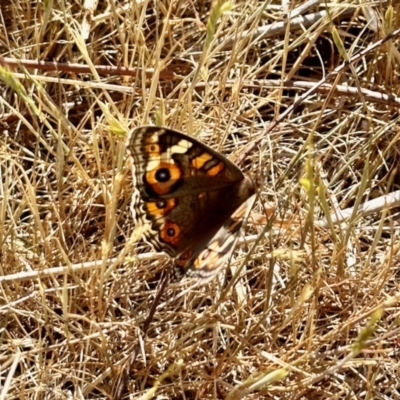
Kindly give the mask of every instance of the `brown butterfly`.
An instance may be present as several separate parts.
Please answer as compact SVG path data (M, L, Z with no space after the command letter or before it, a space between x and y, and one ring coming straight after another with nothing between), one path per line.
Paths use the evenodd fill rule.
M134 129L127 139L127 148L133 159L134 176L139 194L132 203L132 212L139 223L147 224L151 227L145 234L145 238L156 250L166 252L176 260L171 280L178 280L185 275L196 278L204 282L212 279L220 270L229 257L239 236L239 232L254 202L256 189L252 181L243 174L239 168L221 154L195 139L180 132L165 128L152 126L145 126Z

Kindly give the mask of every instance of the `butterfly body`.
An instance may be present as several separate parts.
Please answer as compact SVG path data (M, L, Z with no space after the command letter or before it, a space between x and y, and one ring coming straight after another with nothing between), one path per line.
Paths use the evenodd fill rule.
M159 127L147 126L134 129L127 140L127 148L133 159L134 174L138 195L133 202L133 213L139 222L149 224L150 228L145 234L145 239L158 251L163 251L175 258L174 279L178 279L184 275L195 277L204 280L210 280L220 269L229 256L238 236L239 231L254 199L255 187L251 180L242 173L239 168L219 153L193 138L177 131Z

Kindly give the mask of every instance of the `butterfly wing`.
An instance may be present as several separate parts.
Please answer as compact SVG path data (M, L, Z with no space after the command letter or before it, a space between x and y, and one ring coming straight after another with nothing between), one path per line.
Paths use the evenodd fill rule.
M135 129L128 138L127 148L134 161L134 176L139 194L133 202L133 212L137 220L151 227L144 236L157 251L165 251L173 257L179 256L178 262L190 269L189 261L194 262L197 256L224 225L235 211L255 192L252 182L244 176L240 169L222 155L200 142L182 133L164 128L148 126Z
M228 260L235 246L239 236L241 228L247 219L253 206L255 199L255 195L252 195L249 199L244 202L228 219L212 238L206 246L187 260L184 259L184 255L177 259L172 280L179 280L185 275L200 280L204 283L213 279Z

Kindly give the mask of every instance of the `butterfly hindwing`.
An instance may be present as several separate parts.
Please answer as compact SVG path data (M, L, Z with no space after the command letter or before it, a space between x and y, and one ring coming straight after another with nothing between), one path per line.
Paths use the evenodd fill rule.
M255 195L253 195L241 205L216 233L205 247L192 256L190 260L182 263L181 257L176 260L175 277L177 281L185 275L198 279L204 282L212 280L225 264L230 256L235 246L239 236L240 231L250 212L255 200Z

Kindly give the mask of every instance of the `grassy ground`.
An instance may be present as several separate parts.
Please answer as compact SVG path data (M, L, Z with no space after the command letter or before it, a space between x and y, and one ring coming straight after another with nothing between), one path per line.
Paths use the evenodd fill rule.
M0 110L0 399L115 399L121 381L123 398L198 399L400 399L398 316L400 301L398 286L399 228L398 218L399 160L399 39L378 43L399 25L399 9L384 4L345 3L316 5L300 10L301 20L278 2L239 0L234 3L159 0L87 2L9 0L0 4L1 91ZM132 193L131 161L126 156L124 141L128 131L141 124L161 124L191 134L240 164L244 172L264 176L257 204L227 268L211 283L195 287L188 281L168 287L146 335L140 330L151 306L162 271L171 266L171 261L140 242L130 208ZM122 379L127 360L138 342L141 348L126 380ZM369 51L346 67L344 62L361 50ZM314 91L295 103L312 86ZM295 11L303 2L290 2ZM51 64L28 64L40 60Z

